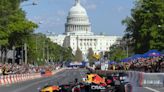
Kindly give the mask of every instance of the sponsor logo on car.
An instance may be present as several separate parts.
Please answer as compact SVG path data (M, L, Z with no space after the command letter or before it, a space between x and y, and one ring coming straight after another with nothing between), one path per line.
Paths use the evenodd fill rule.
M91 89L96 90L105 90L105 87L96 85L92 85L91 88Z

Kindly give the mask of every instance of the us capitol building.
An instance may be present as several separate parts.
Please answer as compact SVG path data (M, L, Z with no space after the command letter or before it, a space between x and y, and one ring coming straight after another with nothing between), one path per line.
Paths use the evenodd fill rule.
M99 54L101 52L109 51L110 50L110 46L116 42L118 41L116 40L120 38L120 36L106 36L102 34L103 35L94 35L94 34L91 30L91 22L90 24L89 19L86 11L80 3L80 0L75 0L75 4L74 5L70 10L68 14L66 23L65 24L65 33L63 34L58 35L54 35L48 36L53 42L58 44L59 45L66 47L71 47L73 51L74 55L78 47L82 52L85 60L85 57L86 59L88 53L88 49L91 48L93 49L94 53Z

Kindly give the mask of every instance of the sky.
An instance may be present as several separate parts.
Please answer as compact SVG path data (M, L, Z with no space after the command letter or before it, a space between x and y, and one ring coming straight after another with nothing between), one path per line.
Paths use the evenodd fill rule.
M87 13L89 17L90 23L91 21L92 31L96 34L98 34L102 32L107 35L115 35L122 36L126 27L120 23L120 22L128 16L130 16L131 10L134 6L134 0L81 0L81 3L83 7L87 10ZM76 0L29 0L21 4L22 9L26 12L27 16L28 19L38 24L39 25L39 29L38 27L35 32L47 33L47 31L51 32L54 34L61 34L65 32L65 26L66 18L71 7L74 5L75 1ZM37 5L31 5L34 1Z

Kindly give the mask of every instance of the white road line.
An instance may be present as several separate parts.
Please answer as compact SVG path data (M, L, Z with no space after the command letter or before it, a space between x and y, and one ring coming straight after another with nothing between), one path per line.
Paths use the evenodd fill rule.
M149 87L143 87L151 91L156 92L161 92L157 90Z

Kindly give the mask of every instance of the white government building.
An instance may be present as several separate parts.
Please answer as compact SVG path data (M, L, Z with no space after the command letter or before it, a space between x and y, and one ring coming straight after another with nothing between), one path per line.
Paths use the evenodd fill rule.
M117 40L118 39L122 37L118 36L108 36L101 34L103 35L94 35L94 34L91 30L91 22L90 24L89 19L86 11L80 3L80 0L75 0L75 4L74 5L70 10L68 14L66 23L65 24L65 33L58 35L50 35L49 37L53 42L58 44L59 45L66 47L71 47L73 51L74 55L78 47L82 52L85 59L86 58L88 51L89 48L92 48L94 52L98 54L98 53L108 51L110 50L110 46L116 42Z

